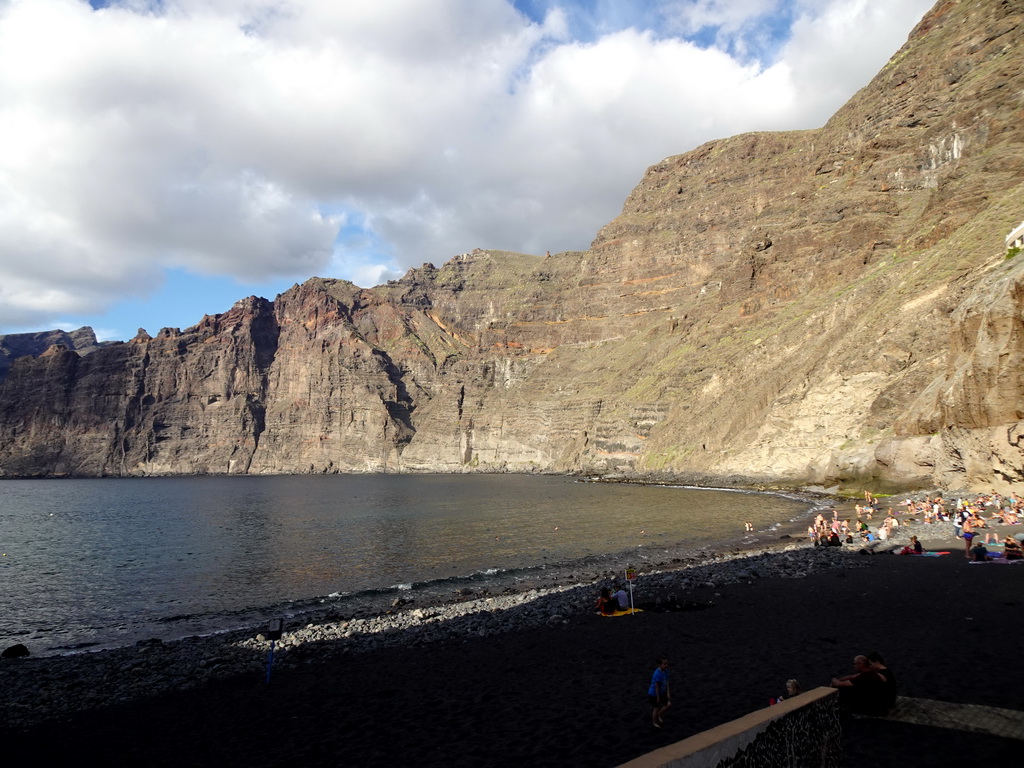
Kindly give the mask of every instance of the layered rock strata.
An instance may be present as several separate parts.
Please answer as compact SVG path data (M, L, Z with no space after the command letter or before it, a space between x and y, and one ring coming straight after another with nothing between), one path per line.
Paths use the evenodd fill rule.
M113 475L375 471L529 471L617 473L704 481L1013 488L1021 481L1022 270L1020 258L1006 259L1005 235L1024 218L1024 86L1021 3L942 0L931 10L877 77L819 130L739 136L713 142L650 167L617 217L600 231L589 250L542 257L478 250L367 291L337 280L313 279L270 301L251 297L183 332L171 328L84 356L60 348L15 362L0 389L0 470L6 475Z

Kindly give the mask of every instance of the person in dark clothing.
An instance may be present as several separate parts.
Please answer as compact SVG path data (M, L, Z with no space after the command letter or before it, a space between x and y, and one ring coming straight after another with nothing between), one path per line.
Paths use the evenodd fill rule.
M884 703L886 692L882 676L872 668L871 663L865 655L858 655L854 660L855 673L847 676L832 679L831 686L839 689L841 710L852 714L873 715L884 714L887 709Z
M618 608L618 602L612 597L611 590L607 587L603 587L597 601L597 606L601 613L608 615L615 613Z
M882 677L884 688L884 695L881 700L886 711L890 710L896 703L897 695L897 685L895 673L885 665L883 658L876 650L866 655L869 661L873 670Z

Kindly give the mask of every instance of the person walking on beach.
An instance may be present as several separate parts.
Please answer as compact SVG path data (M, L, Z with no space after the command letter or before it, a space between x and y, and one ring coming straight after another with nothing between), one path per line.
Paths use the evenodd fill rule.
M648 698L652 707L652 723L654 727L660 728L663 721L663 715L670 708L671 702L668 669L669 663L668 658L660 657L648 690Z
M971 559L971 552L972 540L975 536L973 518L969 516L964 519L962 530L962 536L965 541L965 556L967 559Z

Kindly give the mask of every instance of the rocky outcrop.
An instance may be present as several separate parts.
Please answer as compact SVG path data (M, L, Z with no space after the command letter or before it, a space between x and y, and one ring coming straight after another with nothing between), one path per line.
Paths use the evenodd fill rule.
M270 301L251 298L182 332L170 329L83 356L64 348L16 361L0 389L0 469L5 475L330 472L353 471L536 471L610 473L727 482L1013 487L1024 478L1020 439L1021 262L1006 258L1004 235L1024 217L1024 79L1019 2L967 3L940 1L878 76L820 130L735 136L662 161L647 171L615 220L600 231L589 250L541 257L477 250L370 290L318 277Z
M62 330L56 330L32 333L0 335L0 382L4 379L14 360L23 356L38 356L54 345L74 350L81 355L86 355L98 348L113 342L98 342L92 327L85 326L69 333Z

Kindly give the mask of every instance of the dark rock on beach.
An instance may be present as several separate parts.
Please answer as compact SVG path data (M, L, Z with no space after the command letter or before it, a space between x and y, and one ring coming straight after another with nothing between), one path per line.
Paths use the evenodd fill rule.
M11 646L6 649L0 654L0 658L9 659L25 657L30 655L29 649L23 644L19 643Z

